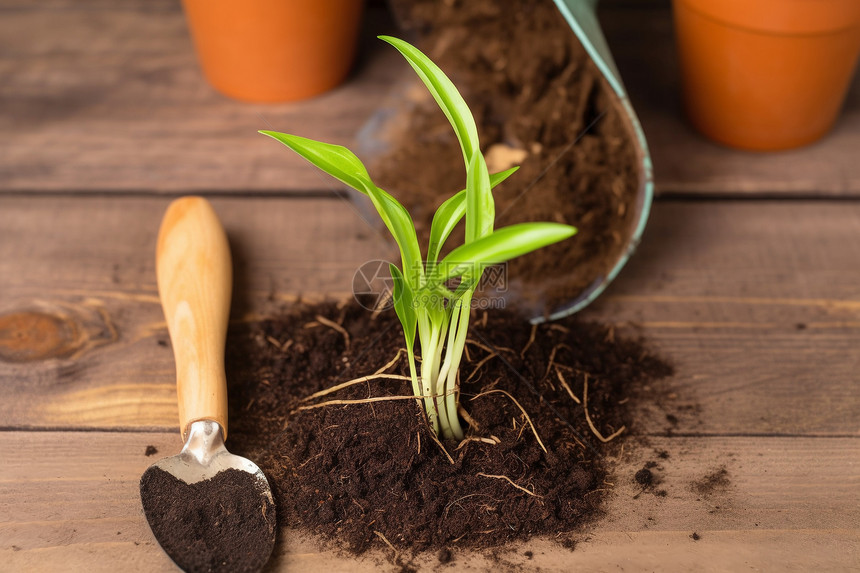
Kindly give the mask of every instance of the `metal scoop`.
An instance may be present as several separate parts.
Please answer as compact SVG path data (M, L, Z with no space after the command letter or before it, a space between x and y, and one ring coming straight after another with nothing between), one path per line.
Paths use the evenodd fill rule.
M232 275L230 251L225 233L211 205L202 197L184 197L174 201L165 213L158 237L156 261L158 288L173 348L176 365L180 426L185 444L180 454L157 461L141 478L141 500L150 527L165 552L185 571L259 571L270 557L275 541L275 511L271 490L263 472L250 460L229 453L223 444L227 434L227 399L224 351L231 295Z

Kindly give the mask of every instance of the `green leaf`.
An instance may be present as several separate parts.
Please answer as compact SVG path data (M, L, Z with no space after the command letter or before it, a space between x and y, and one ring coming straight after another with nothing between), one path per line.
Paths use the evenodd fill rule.
M490 182L491 188L494 188L501 183L507 179L517 171L519 170L519 166L515 166L508 169L494 174L490 174Z
M413 222L406 209L389 194L375 186L362 162L349 150L342 146L325 143L293 135L270 131L259 132L279 141L327 173L353 188L368 195L386 226L399 246L406 276L417 285L422 274L421 255Z
M400 321L403 328L405 338L409 349L413 348L414 344L417 322L417 313L414 305L413 292L400 270L394 265L390 263L390 272L393 279L393 298L395 311Z
M432 278L432 283L443 283L451 278L465 274L477 274L484 268L491 265L501 263L573 236L577 232L576 228L566 225L554 223L522 223L498 229L491 234L456 248L443 259Z
M385 191L375 186L370 186L368 190L369 197L389 231L399 246L403 264L403 271L406 280L415 291L420 287L424 275L420 249L415 228L411 218L406 209L392 196Z
M437 261L440 250L453 230L466 213L466 207L465 203L467 190L464 189L445 201L436 211L432 220L427 259L428 273ZM493 189L519 169L514 167L505 171L490 175L490 184Z
M437 65L419 50L405 41L388 36L379 36L380 39L394 46L406 59L426 86L450 122L458 138L464 157L464 161L467 168L473 154L480 149L477 128L473 117L468 107L456 87Z
M487 166L482 154L479 152L474 154L467 169L466 206L466 228L465 239L467 244L492 233L495 216L495 209Z
M297 136L273 131L261 130L259 133L269 136L285 145L314 165L345 184L362 193L369 194L369 189L375 187L363 163L348 149L342 146L317 141Z

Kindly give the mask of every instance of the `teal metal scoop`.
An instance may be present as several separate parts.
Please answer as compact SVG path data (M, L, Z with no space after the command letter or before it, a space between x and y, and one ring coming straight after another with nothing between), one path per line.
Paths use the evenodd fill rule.
M653 197L653 170L649 150L639 121L632 107L596 16L597 0L554 0L556 6L617 99L613 104L616 112L620 115L635 150L638 176L635 198L629 206L630 217L622 233L623 244L604 268L609 269L597 276L588 278L589 284L567 301L553 303L551 308L544 302L533 308L533 323L559 319L577 312L587 306L597 298L617 276L639 244L648 218ZM386 124L397 114L396 110L384 107L365 125L358 137L360 147L365 155L373 156L386 152L388 143L385 134ZM350 196L360 212L368 221L377 219L375 212L367 198L357 192L351 192ZM536 287L530 284L529 289L533 291Z
M618 98L620 106L628 121L630 133L634 140L639 168L639 180L632 220L633 228L625 247L607 274L596 278L592 283L571 301L553 312L546 317L550 320L558 319L575 313L588 305L600 295L618 274L638 246L650 212L654 188L652 163L646 140L639 121L633 109L610 51L596 16L597 0L554 0L556 5L594 63ZM543 322L546 318L537 316L532 322Z

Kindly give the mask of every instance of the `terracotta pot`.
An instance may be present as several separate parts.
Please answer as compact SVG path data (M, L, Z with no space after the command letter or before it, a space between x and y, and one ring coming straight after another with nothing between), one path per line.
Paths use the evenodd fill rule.
M841 107L860 53L860 0L673 0L685 108L690 121L701 132L713 140L730 146L754 150L777 150L805 145L823 136L833 125Z
M348 73L354 58L363 5L363 0L182 0L199 60L205 76L215 89L228 96L249 102L275 102L299 100L325 92L341 83Z

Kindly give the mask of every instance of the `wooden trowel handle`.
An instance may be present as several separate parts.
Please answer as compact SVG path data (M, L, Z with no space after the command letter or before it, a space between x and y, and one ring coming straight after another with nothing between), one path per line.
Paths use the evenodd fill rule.
M230 250L224 229L209 202L200 197L184 197L171 202L162 221L157 242L156 265L158 289L173 348L176 366L180 429L184 440L191 423L200 420L211 420L220 424L226 440L227 426L227 400L224 352L231 296L232 274Z

